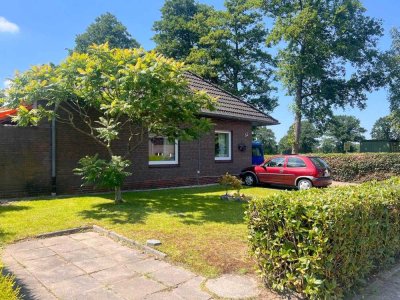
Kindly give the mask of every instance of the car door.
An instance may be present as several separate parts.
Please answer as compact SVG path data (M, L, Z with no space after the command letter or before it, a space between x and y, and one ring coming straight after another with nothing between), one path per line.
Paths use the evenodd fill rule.
M283 169L285 161L285 157L274 157L265 163L263 167L264 171L265 172L260 172L258 175L260 182L275 184L283 184Z
M295 186L296 184L296 179L300 176L308 175L307 170L306 164L302 158L298 157L288 157L287 162L284 168L283 175L284 182L283 184L290 186Z

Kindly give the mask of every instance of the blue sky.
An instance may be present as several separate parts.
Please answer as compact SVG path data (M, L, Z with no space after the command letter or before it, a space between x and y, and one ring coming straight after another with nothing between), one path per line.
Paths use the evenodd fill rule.
M142 1L138 0L45 0L15 0L11 1L2 1L0 15L0 87L4 86L6 79L12 77L16 70L24 71L32 65L51 62L58 63L67 56L66 48L73 48L76 34L84 32L88 25L92 23L97 16L105 12L111 12L127 27L129 32L147 49L153 48L154 44L151 38L154 34L151 29L154 21L160 19L160 9L165 1L159 0ZM364 5L367 9L367 14L383 20L385 35L381 40L379 45L381 49L387 49L391 46L389 32L392 27L400 27L400 3L396 0L363 0ZM340 114L349 114L358 117L361 121L363 127L370 131L375 121L379 118L388 114L389 108L385 90L380 90L369 95L366 110L350 109L336 111ZM288 128L293 121L293 116L289 109L292 98L285 96L284 90L278 92L279 106L271 115L280 121L281 125L272 127L278 140L285 134ZM200 2L212 5L217 8L223 8L223 0L200 0Z

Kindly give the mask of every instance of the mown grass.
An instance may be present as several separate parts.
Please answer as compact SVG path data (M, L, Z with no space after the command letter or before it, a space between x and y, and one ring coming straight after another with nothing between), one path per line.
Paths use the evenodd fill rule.
M223 273L238 273L253 272L254 264L249 257L247 243L247 230L243 215L248 204L244 203L223 201L218 197L224 193L222 188L218 186L124 193L125 204L114 205L112 194L106 195L72 197L49 200L42 199L29 201L13 202L0 206L0 244L5 245L14 241L47 232L92 224L101 226L143 243L148 239L154 238L162 241L162 245L158 249L168 254L169 259L207 277L213 277ZM254 197L265 197L271 194L279 192L279 190L256 187L243 190L245 194Z

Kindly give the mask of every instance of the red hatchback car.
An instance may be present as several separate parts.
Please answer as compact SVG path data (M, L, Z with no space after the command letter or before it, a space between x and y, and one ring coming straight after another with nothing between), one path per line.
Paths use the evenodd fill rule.
M330 174L330 169L327 163L322 159L318 157L297 155L279 155L266 160L260 165L249 167L241 171L240 176L246 186L251 186L260 183L272 184L296 187L301 190L313 187L326 187L333 183Z

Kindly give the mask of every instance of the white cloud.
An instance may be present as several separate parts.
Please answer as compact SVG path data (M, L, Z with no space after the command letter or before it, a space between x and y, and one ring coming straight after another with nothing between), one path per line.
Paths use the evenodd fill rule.
M17 33L19 32L19 28L18 25L9 21L5 18L1 16L0 17L0 34L1 32L10 33Z

